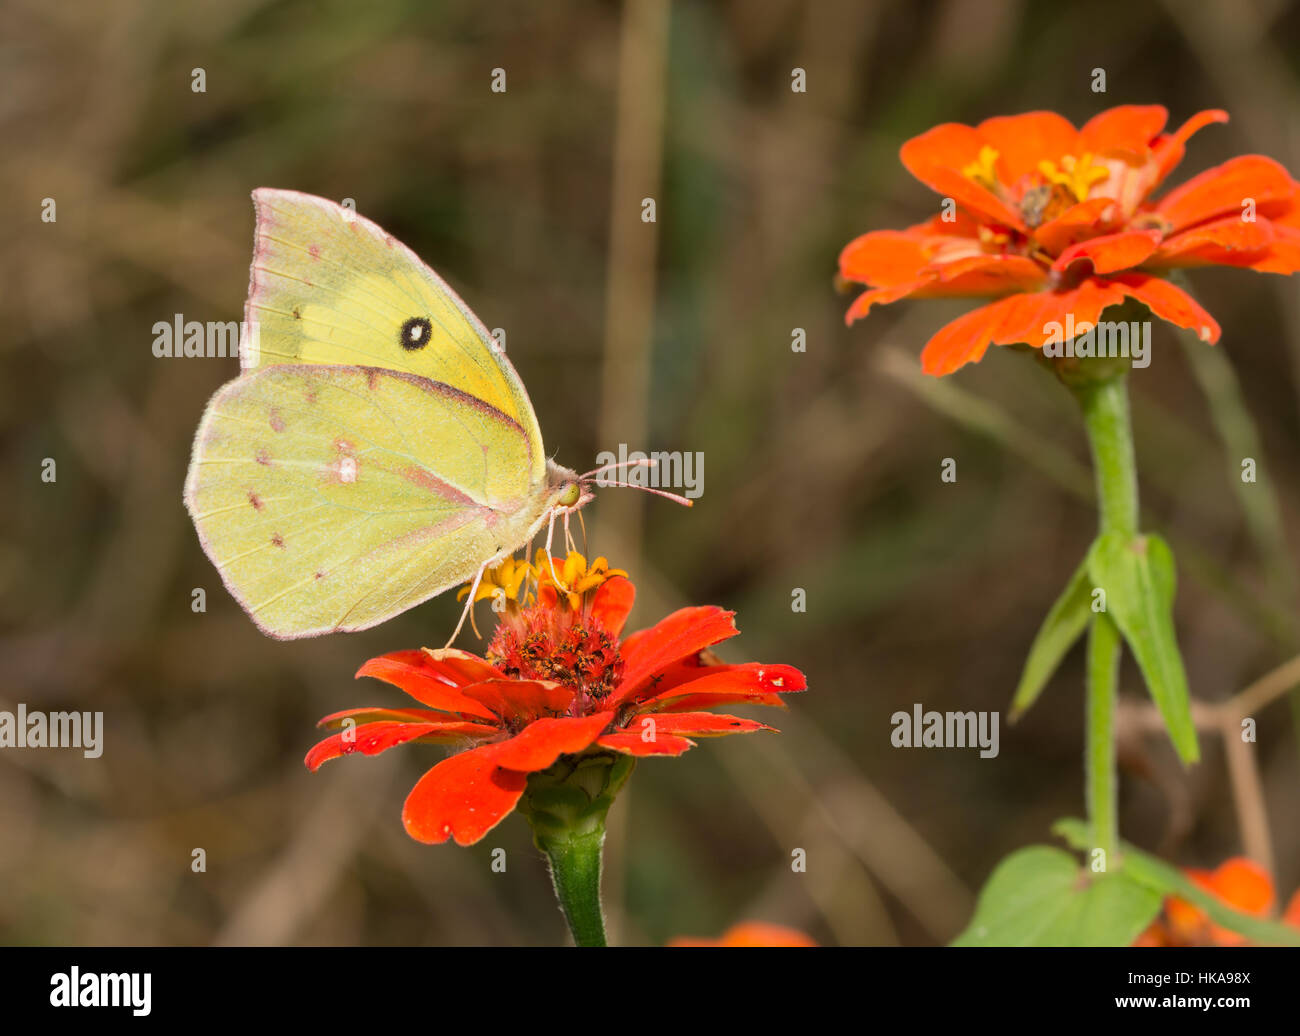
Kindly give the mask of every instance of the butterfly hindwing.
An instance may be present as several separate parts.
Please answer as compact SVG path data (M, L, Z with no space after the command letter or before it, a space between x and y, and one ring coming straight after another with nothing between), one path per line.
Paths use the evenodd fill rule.
M404 372L357 366L284 364L267 366L227 383L210 401L197 435L186 490L186 502L206 550L233 594L266 633L285 638L367 628L473 576L482 562L523 545L549 505L547 487L531 479L535 458L529 436L515 419L460 388Z

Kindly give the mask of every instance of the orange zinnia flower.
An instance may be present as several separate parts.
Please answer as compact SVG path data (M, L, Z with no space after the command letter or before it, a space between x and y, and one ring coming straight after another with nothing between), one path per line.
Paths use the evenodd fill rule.
M634 585L599 558L588 568L584 557L570 554L559 591L549 563L536 566L537 596L521 607L508 587L502 590L508 602L485 658L456 649L398 651L367 661L357 673L396 685L417 700L424 708L359 707L326 716L320 724L345 727L312 748L304 761L313 772L327 760L355 752L372 755L413 740L467 747L433 766L417 783L404 804L403 819L408 834L421 842L474 844L516 807L532 774L549 769L563 756L617 753L632 757L680 755L696 744L690 738L774 729L752 720L700 711L721 704L783 705L778 694L804 690L806 683L801 671L788 665L720 664L707 649L737 634L732 613L716 607L684 607L650 628L619 639L634 598Z
M1192 882L1233 908L1256 917L1268 917L1276 899L1273 882L1264 868L1249 859L1238 857L1226 861L1213 871L1189 869L1183 871ZM1184 946L1207 945L1232 946L1247 945L1246 937L1212 922L1204 910L1178 897L1170 897L1165 901L1163 915L1144 931L1135 944L1141 946ZM1292 911L1300 900L1300 892L1282 920L1300 925L1300 909L1293 918Z
M806 934L793 928L762 922L752 921L737 923L717 938L680 936L669 941L669 947L816 947L817 943Z
M1244 155L1204 172L1155 201L1147 200L1183 157L1185 141L1203 126L1229 118L1222 110L1202 111L1172 134L1164 133L1167 109L1156 106L1120 106L1096 115L1080 131L1058 113L1038 112L989 119L976 126L946 123L908 141L901 149L902 163L922 182L952 201L946 212L903 231L875 231L853 240L839 256L842 278L870 286L845 314L847 324L865 316L872 306L908 297L987 296L997 300L955 319L931 338L921 356L924 372L939 376L981 359L990 344L1041 347L1052 337L1048 323L1095 324L1104 309L1133 297L1157 316L1214 343L1221 333L1215 320L1180 288L1158 275L1172 268L1216 264L1287 274L1300 270L1300 186L1276 161L1260 155Z

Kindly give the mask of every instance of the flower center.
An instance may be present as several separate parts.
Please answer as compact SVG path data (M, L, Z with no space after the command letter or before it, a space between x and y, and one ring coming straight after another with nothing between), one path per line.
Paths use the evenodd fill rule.
M1092 153L1085 153L1080 156L1066 155L1062 157L1059 164L1044 160L1039 162L1038 167L1039 171L1049 183L1063 187L1071 193L1078 203L1086 200L1093 184L1109 178L1109 170L1106 166L1094 164Z
M966 178L992 191L996 192L997 182L995 167L1000 152L985 144L980 150L977 159L963 168L962 173Z
M588 700L600 703L620 681L624 666L617 641L596 618L573 611L542 606L532 606L502 620L489 646L487 660L511 678L555 681L579 691L579 707Z

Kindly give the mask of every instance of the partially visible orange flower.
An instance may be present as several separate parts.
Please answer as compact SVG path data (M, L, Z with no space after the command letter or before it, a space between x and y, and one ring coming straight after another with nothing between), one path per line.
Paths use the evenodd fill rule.
M738 633L732 613L716 607L684 607L644 630L622 635L636 593L631 580L600 557L591 564L575 553L553 572L544 553L523 576L512 562L485 579L508 598L485 657L454 649L396 651L367 661L357 673L395 685L414 698L420 707L373 706L344 710L325 717L320 725L343 728L315 745L304 760L313 772L329 760L357 752L370 756L409 742L444 744L458 750L429 769L407 797L402 816L408 834L422 843L477 842L520 804L531 777L557 767L561 761L678 756L696 745L695 739L774 729L754 720L708 710L721 705L785 706L779 695L805 690L807 681L796 667L778 664L722 664L710 649ZM583 787L584 793L604 801L606 791ZM536 581L536 594L528 592L528 575ZM617 769L625 778L631 763Z
M1164 107L1127 105L1101 112L1078 130L1059 114L1044 111L988 119L974 127L953 123L939 125L902 145L901 160L914 177L952 201L951 210L902 231L874 231L852 241L840 254L840 277L869 286L846 313L847 324L865 316L872 307L908 297L990 297L996 300L953 320L930 339L921 356L924 372L939 376L981 359L990 344L1041 347L1054 336L1050 323L1095 324L1105 309L1133 297L1157 316L1214 343L1221 333L1213 317L1161 273L1180 266L1227 265L1286 275L1300 270L1300 185L1275 160L1259 155L1240 156L1200 174L1154 201L1148 200L1183 157L1186 140L1209 123L1227 121L1227 113L1213 109L1195 114L1173 133L1163 133L1168 114Z
M1264 868L1249 859L1239 857L1227 860L1213 871L1189 869L1184 872L1192 882L1233 908L1256 917L1266 918L1273 909L1276 898L1272 880ZM1204 910L1176 896L1165 900L1163 914L1144 931L1135 944L1141 946L1237 946L1249 944L1246 937L1212 922ZM1300 927L1300 892L1297 892L1283 919Z
M680 936L676 937L669 942L669 947L816 947L817 943L811 937L795 929L769 923L749 921L736 924L717 938Z
M1296 890L1283 914L1283 921L1300 929L1300 889Z

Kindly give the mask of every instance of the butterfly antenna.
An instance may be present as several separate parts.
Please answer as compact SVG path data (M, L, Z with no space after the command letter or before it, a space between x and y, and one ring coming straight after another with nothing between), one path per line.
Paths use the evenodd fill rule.
M606 472L632 467L656 467L658 462L656 458L643 458L635 460L625 460L601 466L580 476L578 481L586 481L601 475Z
M579 477L580 482L593 481L607 472L623 469L640 467L655 468L659 462L654 458L642 458L635 460L627 460L613 463L599 467ZM617 481L603 480L603 486L639 489L671 500L684 506L693 506L693 501L687 497L655 488L639 485L625 481Z
M637 489L672 501L687 507L693 506L693 500L682 495L663 490L627 482L615 482L607 481L603 484L607 487L616 487Z

